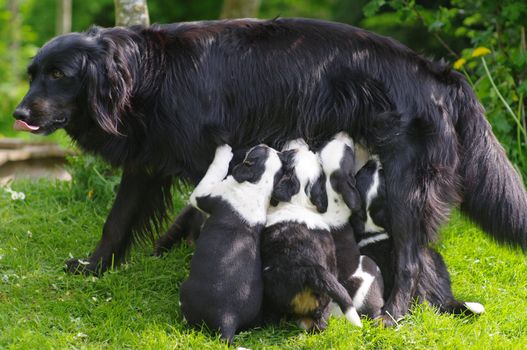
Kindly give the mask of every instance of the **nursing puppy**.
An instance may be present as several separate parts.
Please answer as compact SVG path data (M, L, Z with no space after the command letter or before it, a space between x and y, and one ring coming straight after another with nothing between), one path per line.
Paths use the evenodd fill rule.
M260 145L251 149L242 163L234 167L232 174L226 178L232 154L230 146L224 145L217 148L215 157L206 174L189 198L192 205L209 215L202 228L191 263L189 278L182 284L180 292L181 309L189 324L198 325L205 323L209 328L221 330L221 337L231 342L234 335L239 329L247 327L257 322L260 314L263 290L260 253L260 235L265 225L268 206L273 188L275 175L280 172L281 162L276 151L264 145Z
M361 195L363 208L362 214L356 215L352 218L353 225L361 253L371 257L381 269L385 288L383 296L387 297L390 293L394 283L393 252L393 246L389 228L384 174L380 162L375 159L369 161L356 175L356 185ZM429 247L420 247L420 254L423 260L423 267L425 272L418 280L416 291L413 297L420 302L426 301L433 306L437 307L440 312L459 314L480 314L484 312L484 307L480 303L459 301L454 298L451 288L450 277L441 255ZM434 279L429 276L436 276Z
M339 281L348 291L359 314L375 318L381 315L381 311L384 304L383 293L384 287L380 269L371 258L360 254L350 221L352 214L360 211L361 207L360 195L355 186L355 155L353 141L346 133L342 132L337 135L318 152L319 156L326 178L326 187L328 198L328 207L326 212L321 215L330 228L335 246Z
M264 310L272 316L290 315L303 319L300 324L305 330L322 330L326 327L329 314L329 304L332 299L337 303L348 320L357 326L361 326L361 321L350 297L346 290L338 281L336 276L337 272L334 244L328 226L319 214L327 209L327 197L325 189L325 179L319 162L315 154L310 152L303 141L296 140L289 144L282 153L283 173L273 192L273 200L278 202L275 207L269 207L266 227L262 235L262 255L264 290Z

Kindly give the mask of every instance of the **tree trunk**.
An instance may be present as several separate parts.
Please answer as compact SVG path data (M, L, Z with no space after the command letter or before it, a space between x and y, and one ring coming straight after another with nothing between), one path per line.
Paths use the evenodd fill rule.
M224 1L220 18L224 19L241 18L252 18L257 17L261 1L262 0L224 0Z
M20 77L19 76L19 56L21 44L21 21L19 4L19 0L9 0L7 5L10 13L11 13L10 22L8 28L11 32L11 40L8 45L9 45L9 49L8 56L11 68L10 70L13 78L18 81Z
M72 0L56 0L57 5L56 20L56 34L58 35L65 34L71 32L72 20Z
M147 2L146 0L114 0L116 16L116 26L121 26L125 27L133 25L141 25L148 26L150 22L148 11Z

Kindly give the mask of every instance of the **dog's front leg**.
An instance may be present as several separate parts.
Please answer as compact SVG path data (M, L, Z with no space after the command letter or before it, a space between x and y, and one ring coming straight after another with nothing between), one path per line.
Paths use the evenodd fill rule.
M233 156L231 148L229 145L224 145L217 147L213 161L210 165L205 175L196 187L190 197L190 203L195 207L209 214L209 209L203 206L208 202L199 200L209 197L215 189L223 180L227 176L229 168L229 164Z
M144 239L153 227L162 220L170 203L171 195L170 190L173 178L153 175L140 171L135 171L124 169L116 199L104 225L102 237L91 256L87 260L73 259L66 262L66 270L72 273L101 274L111 267L116 266L123 261L134 238Z

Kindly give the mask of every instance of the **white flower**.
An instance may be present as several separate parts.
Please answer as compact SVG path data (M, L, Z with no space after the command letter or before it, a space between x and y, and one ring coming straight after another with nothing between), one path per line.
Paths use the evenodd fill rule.
M25 194L22 192L18 192L13 190L9 187L5 187L4 190L11 195L11 199L14 200L24 200L25 198Z

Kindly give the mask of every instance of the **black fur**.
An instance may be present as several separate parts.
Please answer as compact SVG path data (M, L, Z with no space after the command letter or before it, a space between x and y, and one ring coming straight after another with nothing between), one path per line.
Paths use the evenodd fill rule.
M421 247L419 256L422 261L421 270L417 282L417 287L412 297L420 302L426 301L431 305L438 308L440 312L472 314L463 302L456 300L452 293L450 277L445 264L440 254L430 247ZM369 161L357 174L357 186L363 200L363 211L366 211L366 194L372 186L374 173L379 175L379 185L376 196L372 197L368 212L373 222L386 231L365 232L364 228L366 212L362 214L362 219L352 218L358 242L385 233L389 235L390 231L386 215L386 190L383 172L377 161ZM361 253L367 255L380 267L384 281L385 297L389 296L394 284L393 245L392 237L362 246Z
M327 204L325 177L315 155L307 149L292 149L281 153L289 152L282 163L283 177L287 179L296 179L295 182L281 179L276 186L281 186L281 192L287 193L287 203L280 203L268 213L266 226L262 235L262 257L264 288L264 312L268 314L267 318L276 318L282 315L287 315L313 320L312 330L323 330L326 326L329 315L329 302L333 299L344 313L354 306L347 291L337 279L337 264L334 244L328 226L324 224L317 201ZM314 200L310 190L302 190L300 186L312 187L316 184L321 184L316 197L325 197ZM318 174L302 174L308 166L318 166ZM316 208L305 207L308 198ZM294 190L285 188L288 184L294 187Z
M394 241L395 271L394 287L385 309L397 318L407 312L423 265L419 250L435 239L439 226L446 221L453 206L460 204L463 212L499 241L527 247L527 197L521 180L493 135L480 104L463 76L443 65L430 62L397 42L348 25L305 19L278 19L270 21L237 20L171 24L161 26L101 29L96 27L84 33L67 34L51 41L38 52L29 68L33 81L29 91L13 114L45 135L63 127L84 150L98 154L114 165L123 167L123 177L116 200L104 227L102 238L85 266L72 259L67 269L88 272L105 271L112 264L121 262L133 240L149 237L164 217L170 202L172 181L175 176L195 183L203 176L215 150L202 136L202 130L209 125L222 125L231 136L234 150L264 142L278 149L287 140L300 136L315 146L343 129L362 145L379 153L385 170L390 224ZM419 145L401 149L387 139L384 145L377 145L372 134L378 112L397 110L406 126L428 125L429 134L416 133L415 138L423 137ZM54 68L63 71L65 78L52 80L50 73Z
M350 296L344 287L338 282L334 243L329 231L308 229L305 224L283 222L265 228L262 237L261 249L263 270L264 294L264 312L268 320L273 320L285 315L297 317L306 317L313 320L313 330L322 330L326 328L329 315L329 304L332 299L337 303L343 312L353 305ZM317 306L303 310L295 309L293 301L302 292L310 293Z
M360 194L356 187L355 180L355 154L353 149L345 143L347 139L351 145L353 141L346 135L342 134L337 136L320 150L318 155L321 161L324 171L330 180L326 185L330 204L324 218L329 227L335 245L335 249L339 282L344 286L352 298L358 313L374 318L380 316L384 304L383 291L383 278L380 271L375 262L366 256L361 256L350 220L357 215L362 206ZM333 169L335 161L340 154L338 169ZM372 278L371 284L367 284L366 278Z
M240 189L238 184L248 181L254 184L260 182L265 174L270 174L273 178L280 169L278 155L265 146L257 146L249 151L243 163L236 166L234 171L238 176L229 177L222 182L228 171L228 164L222 164L215 158L202 183L198 184L191 199L195 198L195 206L209 215L203 224L191 263L189 277L182 285L180 291L181 309L187 321L193 325L200 325L204 322L210 328L220 330L222 338L231 342L234 335L238 330L257 324L259 320L263 295L262 271L260 252L260 238L265 222L265 217L273 185L272 181L261 187L259 193L253 193L250 199L258 203L261 217L257 223L250 223L243 214L237 211L237 206L243 206L249 199L237 196L229 197L232 190ZM267 159L272 156L276 157L276 169L266 169ZM225 167L221 177L217 177L218 167Z

